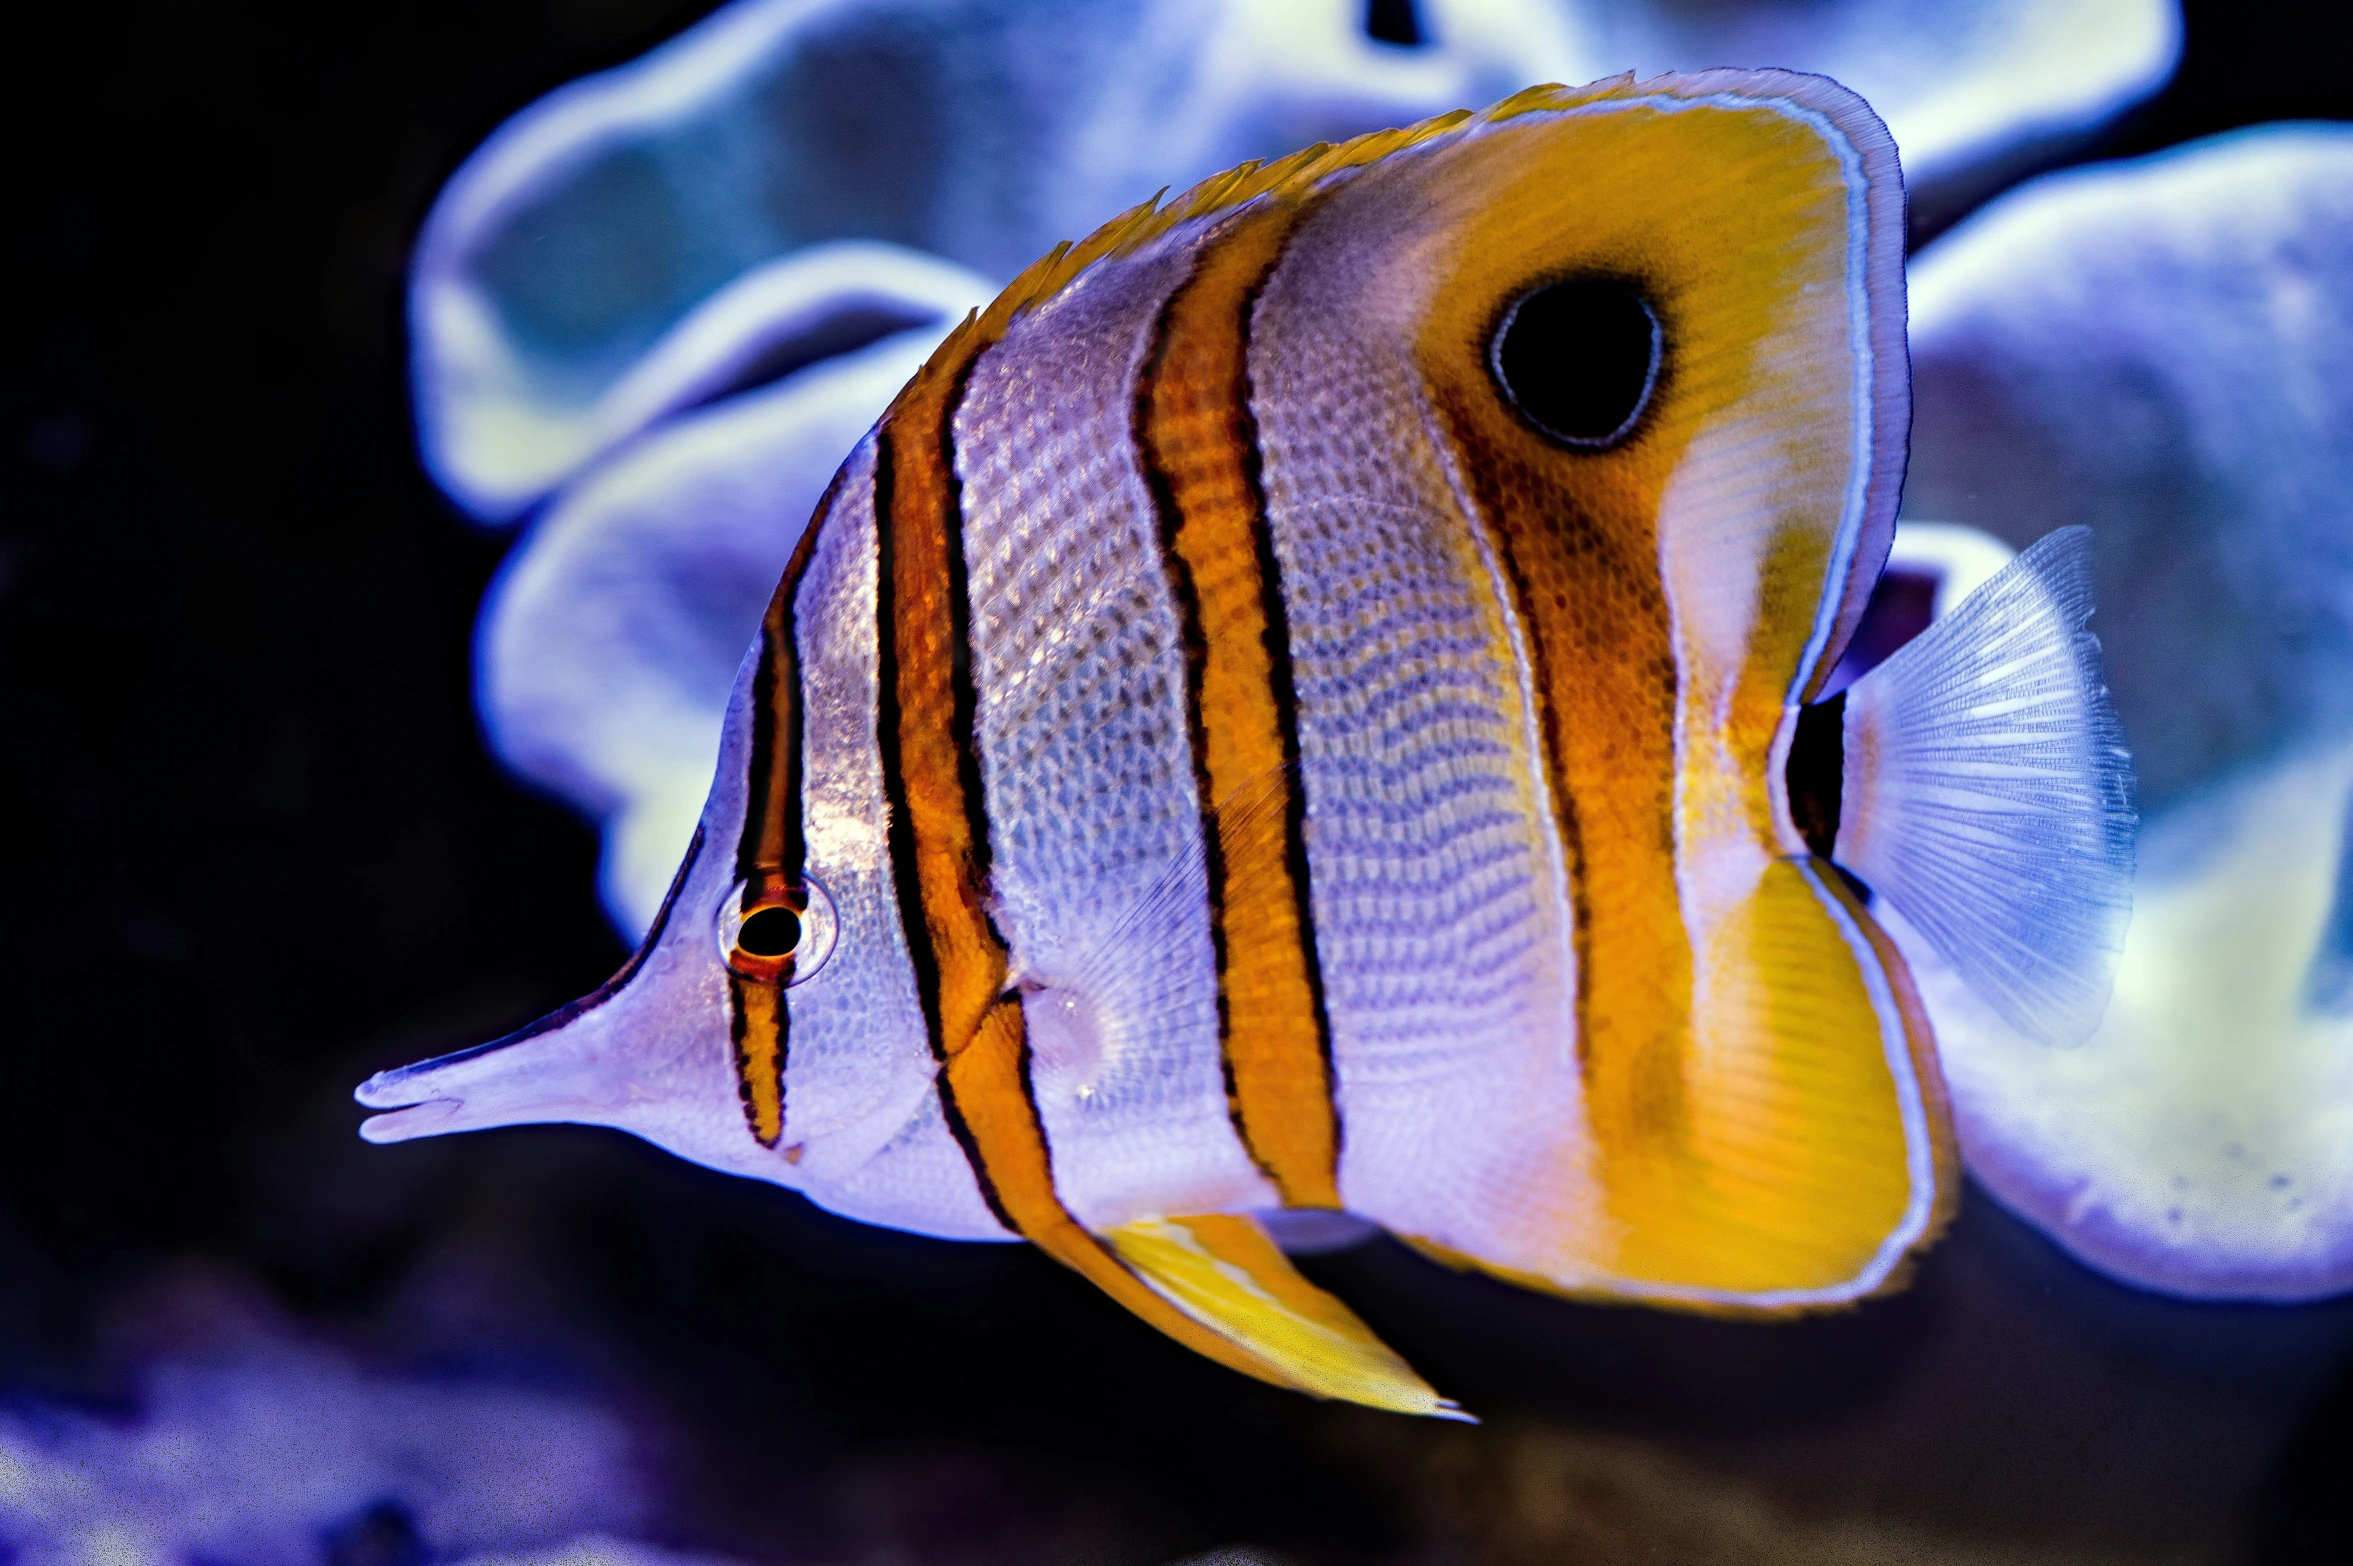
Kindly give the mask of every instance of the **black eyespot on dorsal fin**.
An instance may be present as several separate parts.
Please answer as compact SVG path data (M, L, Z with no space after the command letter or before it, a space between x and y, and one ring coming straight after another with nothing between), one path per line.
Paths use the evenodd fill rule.
M1639 290L1623 279L1586 276L1546 283L1520 296L1505 311L1493 335L1489 355L1491 373L1510 404L1545 436L1572 449L1601 451L1620 444L1632 433L1652 399L1663 357L1664 337L1658 318Z
M1429 41L1423 25L1417 0L1366 0L1364 11L1364 30L1367 37L1379 42L1406 48L1423 48Z

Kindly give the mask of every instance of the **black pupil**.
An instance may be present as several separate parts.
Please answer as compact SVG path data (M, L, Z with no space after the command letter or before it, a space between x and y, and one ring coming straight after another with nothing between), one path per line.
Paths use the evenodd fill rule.
M761 958L778 958L790 955L801 940L801 919L793 910L782 906L771 905L754 911L741 924L737 937L738 950L748 955Z
M1523 298L1509 315L1492 350L1493 371L1508 396L1523 415L1556 440L1582 447L1606 447L1625 437L1642 411L1653 383L1660 336L1655 317L1640 296L1624 283L1605 279L1576 279L1547 286Z

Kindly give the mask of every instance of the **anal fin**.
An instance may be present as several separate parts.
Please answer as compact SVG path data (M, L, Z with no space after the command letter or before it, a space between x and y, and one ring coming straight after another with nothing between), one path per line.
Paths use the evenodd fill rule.
M1894 948L1826 863L1804 857L1768 861L1747 894L1723 914L1698 952L1689 1020L1665 1036L1597 1031L1587 1057L1592 1080L1627 1085L1588 1102L1601 1223L1565 1204L1532 1212L1512 1245L1475 1251L1429 1235L1405 1237L1436 1260L1571 1298L1628 1301L1742 1318L1845 1306L1901 1283L1907 1259L1932 1239L1949 1216L1959 1180L1930 1035ZM1628 1068L1634 1051L1657 1051L1662 1067L1646 1080Z
M1245 1216L1208 1215L1135 1220L1104 1236L1122 1262L1158 1294L1188 1317L1273 1367L1303 1392L1401 1413L1468 1421L1472 1418L1435 1391L1342 1302L1302 1277L1255 1221Z

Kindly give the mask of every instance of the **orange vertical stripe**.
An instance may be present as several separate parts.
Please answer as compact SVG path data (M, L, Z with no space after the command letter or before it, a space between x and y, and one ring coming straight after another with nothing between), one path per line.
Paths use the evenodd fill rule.
M1256 433L1247 406L1248 319L1254 298L1296 224L1298 208L1270 203L1242 217L1206 246L1197 270L1164 307L1157 350L1138 389L1139 450L1161 511L1166 552L1188 646L1191 714L1208 865L1209 909L1219 968L1219 1008L1230 1112L1246 1148L1289 1205L1337 1207L1338 1123L1333 1101L1329 1030L1312 939L1288 631L1257 471Z
M1293 1384L1278 1369L1198 1323L1149 1287L1067 1212L1054 1185L1050 1149L1030 1090L1028 1045L1020 998L1007 990L1008 952L987 911L984 894L989 848L976 740L960 500L950 447L952 419L973 362L993 338L985 323L953 340L902 394L882 425L877 481L880 748L890 807L889 845L906 938L939 1071L936 1082L948 1124L967 1154L985 1198L1002 1223L1085 1276L1150 1324L1206 1356L1280 1386Z
M736 849L736 879L755 890L772 881L798 888L806 868L801 804L803 767L802 693L795 616L798 594L818 538L837 501L843 477L837 474L804 530L765 612L749 710L751 730L746 766L746 813ZM730 973L731 1031L740 1097L751 1133L763 1146L774 1147L782 1136L790 1022L789 1007L778 985Z
M734 1009L732 1033L739 1094L748 1125L762 1146L775 1147L782 1133L784 1101L783 1075L787 1034L786 1005L781 986L729 975Z

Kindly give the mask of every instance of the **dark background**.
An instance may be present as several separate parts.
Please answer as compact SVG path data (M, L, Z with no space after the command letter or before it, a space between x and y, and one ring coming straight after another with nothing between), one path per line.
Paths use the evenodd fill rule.
M1434 1270L1385 1245L1315 1264L1446 1389L1493 1417L1480 1431L1440 1430L1268 1392L1177 1350L1026 1248L934 1245L833 1220L787 1194L700 1171L616 1135L561 1127L368 1150L347 1092L366 1073L495 1035L596 984L623 956L593 897L594 834L497 772L474 725L468 680L472 612L509 540L463 522L422 476L409 433L401 307L405 250L439 185L500 120L560 83L642 52L709 8L660 0L39 6L10 25L17 91L0 438L0 1391L120 1406L142 1357L258 1320L292 1321L404 1374L485 1375L591 1389L632 1409L671 1496L666 1536L767 1558L898 1561L1155 1560L1244 1540L1312 1559L1574 1559L1586 1525L1670 1559L1698 1486L1734 1480L1804 1518L1877 1517L1932 1533L2078 1550L2194 1549L2277 1561L2353 1559L2349 1310L2200 1308L2137 1295L2087 1275L1978 1194L1913 1293L1843 1318L1763 1330L1542 1302ZM2191 5L2187 56L2172 87L2077 156L2116 156L2267 118L2353 116L2341 49L2280 5ZM1547 1532L1540 1495L1565 1487L1601 1519Z

